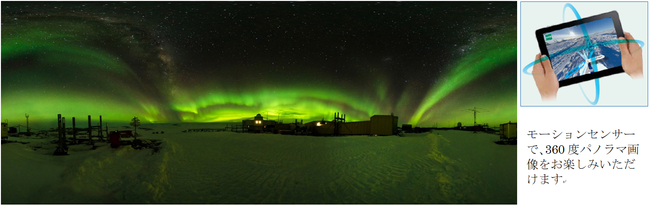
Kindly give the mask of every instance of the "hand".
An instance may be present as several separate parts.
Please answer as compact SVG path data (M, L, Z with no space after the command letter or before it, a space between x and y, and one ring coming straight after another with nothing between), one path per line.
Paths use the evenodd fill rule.
M619 46L621 51L621 55L622 67L627 74L634 79L643 78L643 69L642 50L637 42L629 42L634 39L630 33L626 32L625 34L625 38L619 36L619 40L627 40L625 41L619 41Z
M551 101L556 99L558 88L559 90L559 83L555 74L551 66L549 58L545 58L545 60L534 64L532 74L534 79L543 101ZM542 57L540 54L536 54L536 61L539 61Z

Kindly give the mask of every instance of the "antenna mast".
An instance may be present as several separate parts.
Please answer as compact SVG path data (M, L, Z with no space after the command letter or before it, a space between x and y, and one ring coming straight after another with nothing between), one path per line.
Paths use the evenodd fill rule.
M475 106L473 109L466 109L466 110L472 111L474 116L474 125L472 126L477 126L476 119L476 114L478 113L482 113L478 110L481 108L477 109Z
M26 119L26 123L27 133L30 133L29 122L29 115L25 114Z

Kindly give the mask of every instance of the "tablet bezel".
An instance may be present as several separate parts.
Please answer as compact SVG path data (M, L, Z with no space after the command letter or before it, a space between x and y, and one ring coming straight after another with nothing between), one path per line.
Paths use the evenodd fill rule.
M617 37L624 37L624 32L623 32L617 11L612 11L605 13L596 15L585 18L543 28L536 30L536 36L541 53L543 55L549 56L549 60L550 62L550 57L547 49L545 39L543 35L545 33L551 32L570 27L606 18L611 17L613 22ZM559 87L567 86L573 84L594 79L611 75L624 72L621 65L617 67L610 68L600 71L567 79L559 81Z

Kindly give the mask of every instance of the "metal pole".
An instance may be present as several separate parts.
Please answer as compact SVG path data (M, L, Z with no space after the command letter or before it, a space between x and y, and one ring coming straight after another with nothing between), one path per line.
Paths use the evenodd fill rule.
M57 126L58 136L60 140L61 138L61 114L59 114L57 115L58 119L58 128Z
M26 120L26 128L27 128L26 130L29 136L30 131L29 122L29 115L25 114Z
M101 140L103 136L102 129L102 117L100 114L99 119L99 136Z
M476 126L476 107L474 107L474 126Z
M66 121L63 119L62 120L61 114L58 114L58 124L59 140L59 144L53 155L67 155L67 147L65 143L65 135L62 130L62 121ZM63 127L65 127L64 124Z
M76 139L76 122L75 117L72 117L72 121L73 137L73 144L77 144Z
M94 143L92 139L92 130L91 119L91 115L88 115L88 133L89 143L93 145L94 145Z
M67 134L65 123L65 117L62 117L62 133L64 143L66 139L66 132Z
M91 119L91 115L88 115L88 135L89 139L92 135L91 132L92 134Z

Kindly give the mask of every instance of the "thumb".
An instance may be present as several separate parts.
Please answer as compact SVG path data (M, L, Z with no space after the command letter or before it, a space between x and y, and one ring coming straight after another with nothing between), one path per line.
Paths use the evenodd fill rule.
M628 41L628 49L630 54L631 54L635 52L640 49L640 47L636 40L633 37L630 33L625 33L626 37L626 38Z
M628 45L627 40L623 37L619 37L618 39L619 45L621 52L622 55L628 55L629 53Z
M542 55L542 58L540 60L542 61L541 64L544 69L545 75L550 75L554 77L555 75L554 71L552 67L548 56L544 55Z

